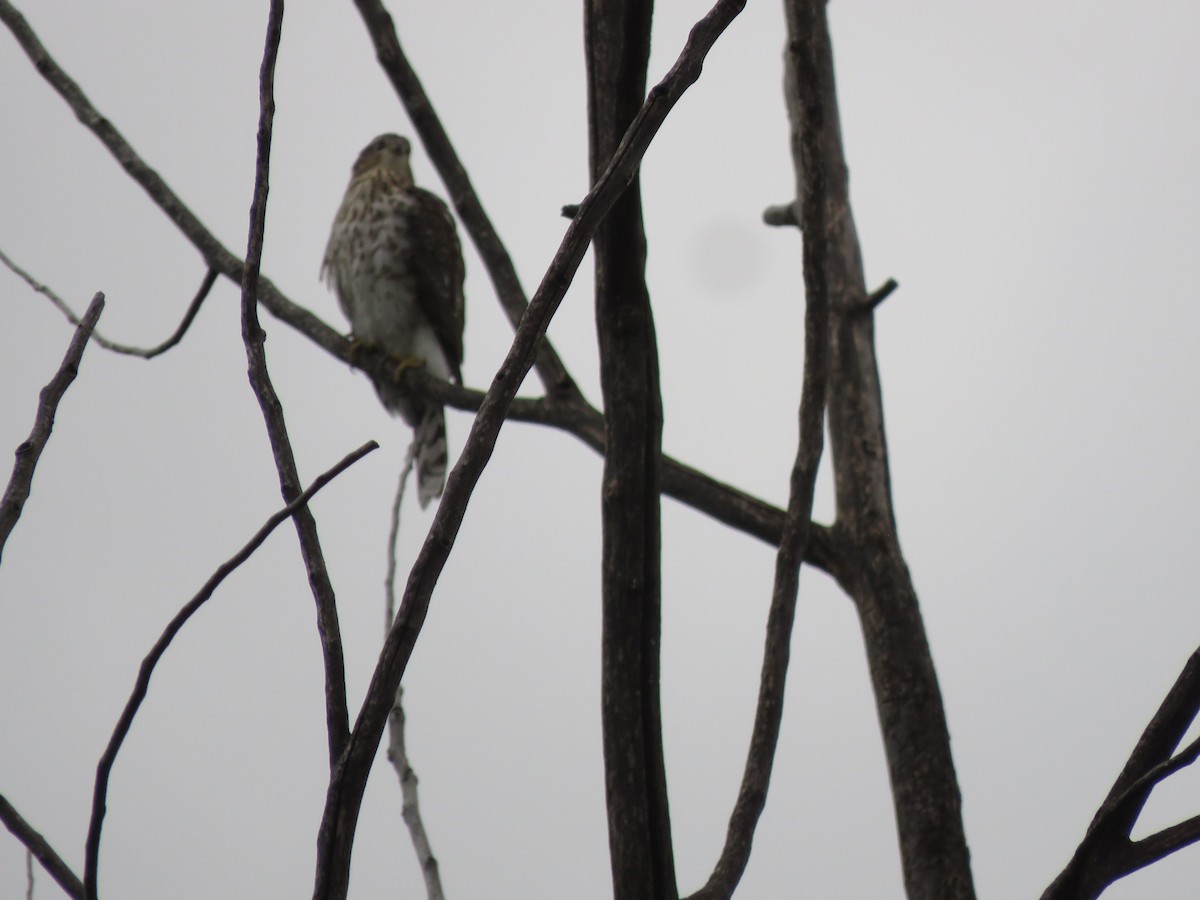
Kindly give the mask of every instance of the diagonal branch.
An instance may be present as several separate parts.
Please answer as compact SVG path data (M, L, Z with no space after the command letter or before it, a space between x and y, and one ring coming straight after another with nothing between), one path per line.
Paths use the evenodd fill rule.
M26 20L9 0L0 0L0 16L38 71L66 102L82 124L98 138L132 179L142 187L160 209L197 249L208 266L238 284L243 280L243 262L231 253L203 224L154 169L147 165L110 121L97 110L80 87L58 64L48 52ZM259 280L259 301L276 317L295 328L328 351L343 359L349 359L349 342L308 311L292 302L264 277Z
M154 669L174 638L188 621L208 600L224 580L253 554L280 524L306 507L313 496L340 474L363 457L378 448L378 443L370 441L348 455L330 469L315 479L310 487L273 515L238 552L216 569L202 587L168 624L141 664L132 692L97 766L91 815L85 849L85 879L88 883L88 898L95 898L100 839L106 808L107 787L116 758L146 695Z
M260 117L258 127L256 173L251 207L247 254L242 286L242 334L249 365L249 380L262 411L285 503L301 493L301 483L281 404L267 371L263 332L257 316L257 297L269 182L269 164L274 108L273 90L274 74L283 15L283 0L272 0L260 78ZM344 748L349 732L349 715L346 694L343 653L335 597L312 513L306 508L297 511L294 521L317 612L318 629L323 655L329 756L331 769Z
M745 0L721 0L694 26L680 57L661 83L652 89L606 171L584 199L518 327L514 341L479 410L458 463L451 472L443 498L407 583L398 614L383 648L347 748L331 779L319 834L314 900L344 900L348 886L349 861L365 784L396 692L428 610L432 591L452 549L472 493L492 453L508 409L522 380L531 368L542 337L576 271L597 226L634 177L648 145L683 92L699 77L704 56L742 7Z
M201 306L208 296L220 273L210 268L207 272L176 330L165 341L151 348L140 348L111 341L97 332L93 333L92 339L98 346L115 353L139 357L149 360L161 355L180 343L197 315ZM23 280L34 291L43 295L74 325L79 325L81 320L61 297L46 285L36 280L0 250L0 262Z
M16 460L11 478L0 502L0 557L8 538L20 517L31 490L33 476L41 454L50 436L59 403L76 376L83 353L104 306L104 295L98 292L92 300L71 341L60 367L53 378L41 391L33 428L28 438L18 446L15 452Z
M29 851L59 885L67 895L76 900L84 900L84 885L41 834L26 821L4 796L0 794L0 819L8 829Z
M1069 863L1042 895L1043 900L1080 900L1097 897L1111 883L1174 852L1200 840L1200 817L1193 818L1137 841L1130 841L1131 833L1154 787L1175 772L1193 763L1200 755L1200 739L1195 740L1177 754L1171 755L1200 711L1200 649L1190 656L1177 679L1139 739Z

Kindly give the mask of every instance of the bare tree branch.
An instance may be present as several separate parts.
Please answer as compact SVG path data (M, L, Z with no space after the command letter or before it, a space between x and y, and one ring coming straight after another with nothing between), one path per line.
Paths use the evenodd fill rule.
M867 300L861 252L850 204L848 174L841 133L826 0L784 0L789 39L785 55L785 86L805 251L806 285L810 266L819 269L828 288L832 318L828 426L834 468L837 517L834 531L843 586L853 599L859 614L889 772L907 895L910 899L971 900L975 894L945 711L916 593L899 545L892 498L881 388L874 343L874 321Z
M79 86L53 59L26 20L9 0L0 0L0 20L5 23L42 76L65 100L81 123L96 136L132 179L142 187L156 204L197 249L208 265L239 285L243 277L243 262L235 256L213 235L155 171L146 164L109 120L98 111ZM274 315L331 353L346 361L350 360L349 342L307 310L293 303L266 279L259 277L259 301Z
M254 197L251 205L247 255L242 284L242 334L249 365L249 380L262 411L285 503L301 493L302 487L281 404L267 371L263 333L257 314L257 297L269 182L269 161L274 109L273 84L283 13L283 0L272 0L260 78L260 115L257 139L257 155ZM319 540L315 519L309 509L305 508L297 511L294 522L317 611L317 627L323 655L329 759L332 770L349 737L349 716L346 692L343 653L335 596Z
M807 554L812 533L811 518L817 478L824 446L824 420L829 386L831 294L835 288L826 259L825 237L830 228L820 172L797 201L804 237L805 337L797 451L791 475L789 501L778 551L754 724L741 786L730 821L722 853L707 883L691 900L727 900L732 896L748 864L757 823L766 803L780 731L792 633L798 596L800 568ZM801 136L806 158L816 158L822 122L814 118L802 123Z
M97 766L92 809L85 849L85 879L88 883L87 897L95 898L100 839L105 812L108 783L119 751L146 696L154 669L174 638L188 621L207 601L223 581L252 555L280 524L306 507L310 500L327 484L360 459L378 448L376 441L369 441L315 479L309 487L270 518L241 549L215 570L202 587L168 624L141 664L132 692Z
M1139 739L1128 760L1090 824L1084 837L1069 863L1042 895L1042 900L1089 900L1100 895L1111 883L1172 853L1200 840L1200 817L1195 817L1137 841L1131 841L1130 836L1153 788L1170 775L1200 759L1200 737L1172 757L1173 752L1200 711L1200 649L1191 656Z
M114 353L152 359L166 352L179 344L194 320L220 273L210 267L186 310L180 325L165 341L151 348L141 348L114 342L104 337L98 332L93 332L92 341L99 346ZM56 308L74 325L79 325L81 320L61 297L46 285L36 280L0 250L0 262L28 284L32 290L47 297Z
M639 181L636 176L597 230L592 244L595 267L595 311L605 415L605 451L601 493L602 537L602 596L601 683L602 737L611 870L615 900L678 899L662 737L661 692L661 526L660 476L663 417L656 335L645 273L647 253ZM645 99L653 4L647 0L588 0L583 7L588 99L589 163L593 182L601 176Z
M82 882L39 832L34 829L18 812L4 796L0 793L0 819L8 829L28 850L59 885L67 895L77 900L84 900L84 887Z
M387 755L398 776L402 794L402 817L409 831L425 882L428 900L445 900L438 863L434 854L425 829L419 803L417 775L410 765L405 742L405 715L403 707L403 686L399 686L388 718L389 740Z
M570 283L597 226L632 179L651 140L683 92L699 77L703 59L711 46L744 5L744 0L721 0L693 28L681 55L660 85L652 89L607 170L584 199L517 330L513 343L482 404L458 462L449 476L446 490L409 578L397 617L383 648L348 746L331 779L319 834L314 900L344 900L348 885L350 852L367 777L398 687L429 607L431 594L456 539L471 495L491 455L515 392L532 366L541 338Z
M420 809L418 791L418 778L409 761L405 736L405 715L403 707L403 685L397 687L393 706L388 716L389 741L387 755L399 779L402 799L402 817L408 829L425 882L428 900L444 900L439 867L426 831ZM387 574L385 580L385 637L395 619L395 581L397 549L401 518L402 503L409 476L412 470L417 444L415 440L410 444L399 478L392 509L388 548Z
M104 306L104 294L96 293L78 326L61 364L54 377L41 391L33 428L28 438L17 447L15 453L16 459L12 475L0 502L0 558L7 540L20 517L31 490L33 476L41 454L50 436L58 406L67 389L76 377L83 353Z

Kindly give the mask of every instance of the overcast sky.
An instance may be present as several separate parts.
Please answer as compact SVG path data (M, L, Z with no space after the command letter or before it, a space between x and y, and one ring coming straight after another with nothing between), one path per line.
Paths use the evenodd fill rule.
M1016 2L834 0L831 13L853 197L870 284L899 280L876 325L899 527L945 694L978 890L986 898L1036 897L1065 863L1149 717L1200 639L1197 586L1200 324L1194 249L1200 241L1200 95L1196 57L1200 8L1189 0ZM151 364L89 348L0 569L0 789L80 872L94 768L145 654L169 618L281 503L260 413L246 382L234 285L221 281L182 346ZM450 897L610 897L599 736L599 459L570 436L513 423L480 483L406 676L409 741L431 837ZM112 777L100 890L114 899L308 896L327 767L319 646L293 530L286 526L220 589L168 652ZM793 189L781 81L781 6L754 0L730 28L649 152L643 172L653 301L661 347L667 452L781 506L794 451L803 312L799 235L761 226L760 212ZM244 252L266 3L24 0L23 10L59 63L227 246ZM567 226L557 211L586 192L582 14L575 3L391 2L400 36L531 293ZM204 273L203 262L42 80L8 33L1 36L0 248L82 310L97 289L109 299L99 330L113 339L150 346L171 332ZM882 751L854 609L830 580L805 570L776 777L741 894L746 897L898 898L902 885ZM718 856L748 741L773 564L770 548L665 501L663 715L680 890L698 888ZM346 326L317 273L329 226L359 148L381 131L412 132L350 4L291 0L284 23L264 274L335 328ZM360 699L381 641L387 514L408 431L384 413L367 381L268 317L268 358L306 482L371 437L383 448L332 484L314 504L342 615L352 704ZM72 329L46 301L0 270L0 449L28 435L39 390L57 368ZM370 782L355 850L351 897L421 896L393 772L383 763ZM473 249L468 248L466 382L486 386L512 336ZM550 332L588 397L599 398L587 262ZM1200 875L1195 848L1117 884L1106 898L1190 896ZM705 1L659 2L651 79L662 77ZM1200 812L1200 777L1181 773L1152 797L1142 832ZM0 897L24 891L24 850L0 838ZM429 518L407 509L401 551L411 561ZM461 447L470 418L450 413L451 448ZM420 148L417 181L445 193ZM38 897L58 896L40 869ZM817 514L832 510L826 478Z

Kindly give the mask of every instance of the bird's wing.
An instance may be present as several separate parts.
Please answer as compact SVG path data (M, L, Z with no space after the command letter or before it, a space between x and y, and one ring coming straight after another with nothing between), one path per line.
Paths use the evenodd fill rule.
M461 367L463 356L463 334L465 322L464 288L465 270L461 247L453 217L445 203L435 195L419 188L413 188L410 193L415 202L414 215L409 222L412 242L412 270L417 283L416 295L422 312L431 324L446 354L456 380L461 383Z

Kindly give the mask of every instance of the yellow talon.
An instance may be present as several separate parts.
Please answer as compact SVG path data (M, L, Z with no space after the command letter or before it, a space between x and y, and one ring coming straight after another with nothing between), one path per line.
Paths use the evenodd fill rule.
M393 380L399 382L403 374L407 369L423 367L426 363L425 358L415 357L408 357L397 362L393 372Z

